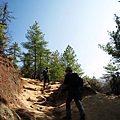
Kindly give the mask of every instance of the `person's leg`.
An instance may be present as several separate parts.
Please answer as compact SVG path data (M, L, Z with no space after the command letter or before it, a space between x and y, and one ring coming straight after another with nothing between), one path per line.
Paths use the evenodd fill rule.
M79 110L81 119L79 120L85 120L85 116L86 114L84 109L80 101L81 100L74 100L78 109Z
M71 111L70 104L72 100L72 96L68 93L66 101L66 116L62 118L64 119L69 120L71 119Z
M49 82L49 77L47 77L48 82L48 86L49 84L50 80Z
M72 100L73 99L67 99L66 102L66 116L69 118L71 118L71 111L70 104Z
M45 90L46 80L46 76L44 79L44 88Z

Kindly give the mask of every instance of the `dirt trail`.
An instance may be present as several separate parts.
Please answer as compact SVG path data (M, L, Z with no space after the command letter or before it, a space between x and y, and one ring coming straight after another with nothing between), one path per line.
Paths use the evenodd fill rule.
M43 92L43 82L38 81L40 80L35 80L26 78L22 78L23 89L19 96L20 101L21 101L29 112L34 113L35 116L39 116L39 119L38 120L40 119L45 120L50 120L54 119L53 112L52 112L54 108L55 107L51 106L49 102L44 103L44 102L48 100L50 95L52 94L54 90L58 89L60 85L61 84L56 82L55 84L51 83L48 88L48 85L47 87Z
M35 115L39 116L40 119L45 120L62 120L62 118L65 114L65 102L62 102L59 106L54 103L54 101L55 100L50 100L53 101L53 102L44 102L51 99L50 96L52 93L60 87L60 83L54 83L56 84L51 83L47 89L43 92L42 90L43 86L43 83L37 80L34 80L22 78L23 84L23 90L19 97L19 98L28 110L35 113ZM95 95L90 95L85 97L82 101L82 103L85 109L87 116L86 115L86 120L120 120L120 96L110 95L111 96L107 95L98 93ZM72 120L79 120L79 113L73 101L71 104L72 114Z
M98 93L95 95L85 97L82 101L82 103L85 109L86 113L86 120L120 120L120 97L118 96L110 95L110 96L103 94ZM74 100L71 104L72 114L72 119L75 120L79 120L79 113L74 102ZM61 119L62 117L65 113L65 103L63 106L59 107L58 112L59 117L55 120L63 120Z

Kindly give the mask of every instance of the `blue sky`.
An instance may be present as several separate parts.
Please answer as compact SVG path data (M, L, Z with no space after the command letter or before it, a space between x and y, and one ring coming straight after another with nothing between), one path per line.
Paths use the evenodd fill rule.
M103 66L105 66L109 62L110 58L105 52L98 48L98 44L105 44L109 41L110 35L109 37L107 30L111 31L115 30L114 14L116 14L120 17L120 3L116 0L3 0L4 2L8 1L8 5L9 5L8 9L13 12L12 14L16 19L11 21L10 28L9 28L11 32L13 41L19 43L27 41L25 37L25 33L26 34L29 27L33 25L35 21L39 22L39 24L40 28L45 35L45 40L49 42L48 43L47 49L48 48L52 51L58 50L62 54L66 48L68 44L75 50L75 55L76 53L78 61L81 65L81 68L84 70L85 74L91 77L93 76L100 77L104 71Z

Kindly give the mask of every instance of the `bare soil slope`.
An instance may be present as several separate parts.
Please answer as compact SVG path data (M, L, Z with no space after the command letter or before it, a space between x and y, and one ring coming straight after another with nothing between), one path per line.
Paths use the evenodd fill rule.
M110 96L103 94L97 93L96 95L88 96L87 96L83 99L82 103L85 109L86 113L86 120L120 120L120 97L118 96L110 95ZM72 112L72 119L75 120L79 120L79 113L73 101L71 106ZM60 109L56 109L59 110L56 112L60 114L56 115L60 117L56 118L56 120L62 120L62 117L65 113L65 105L62 106L58 108Z
M0 97L5 99L8 103L11 103L9 104L14 106L12 107L18 107L16 106L20 105L20 103L18 99L17 98L19 97L17 97L21 89L21 80L19 78L19 74L15 69L13 65L8 59L6 55L2 54L0 54Z
M21 100L28 110L33 112L38 113L38 116L42 115L43 118L55 120L61 120L62 118L65 114L65 100L60 103L59 105L60 99L58 103L57 101L50 98L50 95L54 92L60 87L60 83L54 83L56 84L51 83L51 84L44 92L42 91L43 83L39 81L28 79L23 78L22 80L24 81L24 87L23 91L20 96L20 98ZM120 120L120 96L111 95L107 95L99 93L95 94L97 95L89 95L83 98L82 103L85 109L87 116L86 115L86 120ZM72 119L75 120L79 120L79 113L73 100L72 104L71 102L72 115ZM57 99L57 97L53 99Z
M43 83L38 80L31 79L27 78L19 78L19 74L18 73L14 68L12 64L7 58L6 56L2 55L0 55L0 120L61 120L62 118L65 114L65 94L67 93L63 92L64 93L60 94L61 87L61 83L58 82L54 83L51 82L49 86L43 91ZM82 101L82 103L85 109L87 116L86 115L87 120L120 120L120 96L110 95L101 94L99 93L95 94L95 93L91 88L87 87L84 92L84 98ZM73 101L71 104L72 112L72 119L75 120L79 120L79 113Z

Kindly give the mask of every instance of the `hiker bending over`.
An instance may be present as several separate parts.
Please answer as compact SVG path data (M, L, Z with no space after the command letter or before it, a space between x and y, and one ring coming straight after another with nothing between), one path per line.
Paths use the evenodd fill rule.
M67 87L67 91L66 106L66 116L62 118L64 119L69 120L71 119L71 113L70 104L72 101L73 98L75 102L78 109L80 113L80 120L85 120L85 112L83 107L80 101L81 99L80 91L79 88L80 86L78 82L80 82L80 77L79 77L77 73L72 73L72 71L71 67L67 67L65 71L66 73L64 81L64 83ZM79 80L75 80L78 78Z
M49 78L48 71L48 67L45 67L47 68L43 71L44 83L44 89L47 81L49 85Z

